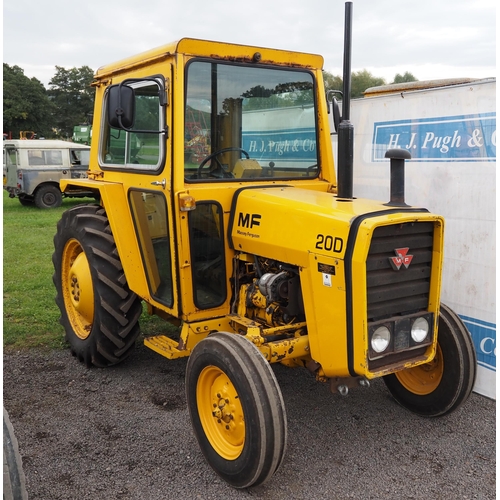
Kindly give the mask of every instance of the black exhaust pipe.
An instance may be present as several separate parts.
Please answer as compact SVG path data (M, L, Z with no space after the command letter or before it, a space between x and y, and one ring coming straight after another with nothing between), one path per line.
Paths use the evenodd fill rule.
M353 162L354 140L354 127L350 121L351 68L352 22L353 2L345 2L344 50L343 75L342 119L339 125L338 134L338 188L337 195L339 199L347 200L352 200L353 196Z
M404 168L406 159L411 159L411 155L409 151L402 149L388 149L385 154L385 158L390 158L390 201L384 204L385 206L404 207L408 206L405 202L405 177Z

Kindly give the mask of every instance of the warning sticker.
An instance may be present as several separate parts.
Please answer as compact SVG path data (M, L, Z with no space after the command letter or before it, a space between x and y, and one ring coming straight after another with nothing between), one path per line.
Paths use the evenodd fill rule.
M330 274L322 273L323 279L323 285L328 287L332 287L332 278L331 280L332 275Z
M335 266L330 265L321 263L318 263L318 270L321 274L322 272L322 277L323 285L327 287L332 287L332 278L335 274Z

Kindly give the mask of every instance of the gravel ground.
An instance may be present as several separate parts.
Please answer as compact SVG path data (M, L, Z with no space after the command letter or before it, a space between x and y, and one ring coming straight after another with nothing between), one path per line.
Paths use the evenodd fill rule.
M288 422L288 447L281 469L264 485L247 490L235 490L218 477L203 459L191 429L184 394L185 359L170 361L140 345L132 357L119 366L108 369L86 369L66 351L4 353L4 402L14 426L23 460L30 500L81 499L105 500L118 499L288 499L495 499L495 402L474 393L459 411L440 419L426 419L415 416L393 402L382 381L376 380L370 387L352 390L347 397L329 394L328 385L317 383L306 370L274 367L286 403Z

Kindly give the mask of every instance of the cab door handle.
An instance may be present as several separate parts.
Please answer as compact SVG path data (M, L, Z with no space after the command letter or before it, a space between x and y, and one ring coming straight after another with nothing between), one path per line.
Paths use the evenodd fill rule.
M152 185L157 186L162 186L163 189L165 189L166 185L166 179L164 178L163 177L162 181L155 181L151 182Z

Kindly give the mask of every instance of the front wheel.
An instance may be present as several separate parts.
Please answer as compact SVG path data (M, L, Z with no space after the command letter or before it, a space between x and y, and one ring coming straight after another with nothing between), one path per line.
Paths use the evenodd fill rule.
M74 355L87 365L106 366L115 364L126 358L132 351L139 332L139 320L142 310L140 299L128 287L121 263L105 211L101 206L89 204L77 206L64 212L57 226L57 232L54 238L55 251L52 258L55 270L53 280L57 291L56 302L61 312L60 322L64 327L67 340Z
M384 377L384 381L395 400L404 407L413 412L422 416L430 417L443 416L452 412L467 400L473 388L476 375L476 357L473 343L470 334L458 315L445 305L441 303L439 319L437 351L435 357L431 362L409 369L404 370Z
M195 434L206 460L223 479L236 488L245 488L263 483L273 475L281 464L285 452L287 431L286 415L282 395L272 369L255 345L240 335L220 332L203 339L195 346L189 358L186 373L186 389L189 413Z

